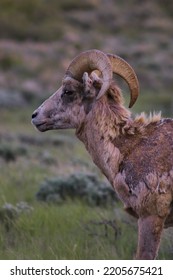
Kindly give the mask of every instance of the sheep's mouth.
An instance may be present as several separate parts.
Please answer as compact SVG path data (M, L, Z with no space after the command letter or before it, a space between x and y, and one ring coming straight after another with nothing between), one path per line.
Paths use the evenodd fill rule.
M45 120L44 122L38 123L33 123L36 128L41 132L43 132L51 129L50 125L48 125L48 124Z
M46 127L46 122L42 122L44 123L37 124L36 127L37 129L41 131L45 131Z

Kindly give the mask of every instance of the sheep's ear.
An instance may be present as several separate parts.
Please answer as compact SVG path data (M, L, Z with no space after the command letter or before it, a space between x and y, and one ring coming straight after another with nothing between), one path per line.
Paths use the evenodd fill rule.
M93 82L91 78L89 76L87 72L84 72L82 79L83 80L84 92L85 95L89 94L92 87Z
M89 76L87 72L84 72L82 79L83 80L84 92L85 97L92 98L96 97L98 93L98 91L101 87L102 86L102 82L100 78L98 77L96 73L93 72L90 76Z

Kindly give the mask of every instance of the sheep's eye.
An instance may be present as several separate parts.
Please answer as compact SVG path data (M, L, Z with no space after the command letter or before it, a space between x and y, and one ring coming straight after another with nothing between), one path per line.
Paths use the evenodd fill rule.
M64 93L64 95L71 95L75 92L69 90L65 90Z
M68 103L73 102L76 98L76 96L75 91L69 90L64 90L61 96L64 102Z

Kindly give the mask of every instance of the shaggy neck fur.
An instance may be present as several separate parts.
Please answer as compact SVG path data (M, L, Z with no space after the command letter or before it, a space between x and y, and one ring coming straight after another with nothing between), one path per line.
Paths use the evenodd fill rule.
M123 159L125 151L130 149L133 150L133 140L130 144L130 147L126 147L128 146L127 136L132 137L137 134L140 138L145 130L147 124L153 121L152 118L148 120L146 119L144 113L132 120L130 111L123 106L123 102L122 97L120 90L116 87L112 86L104 97L98 101L93 105L92 110L88 114L84 122L81 126L76 132L78 138L84 143L86 148L92 157L94 162L102 171L111 183L113 184L115 178L119 171L119 167Z

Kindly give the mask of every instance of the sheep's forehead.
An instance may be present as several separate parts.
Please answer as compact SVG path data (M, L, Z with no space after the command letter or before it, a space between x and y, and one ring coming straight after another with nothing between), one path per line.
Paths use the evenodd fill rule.
M82 88L82 84L78 81L72 78L68 77L66 77L63 81L63 83L62 84L64 89L80 89Z

